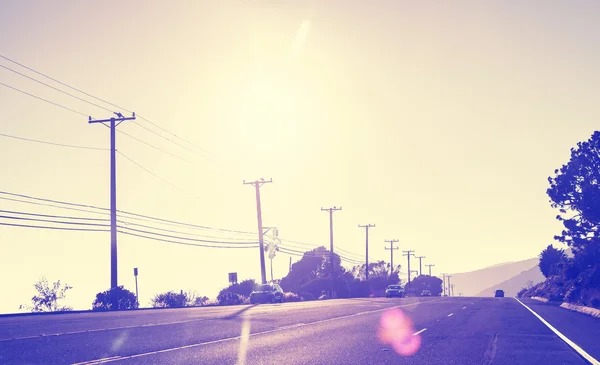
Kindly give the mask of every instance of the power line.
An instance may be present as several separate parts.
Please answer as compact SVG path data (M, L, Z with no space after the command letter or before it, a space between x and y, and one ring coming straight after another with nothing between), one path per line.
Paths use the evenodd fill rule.
M89 101L72 94L48 84L29 76L15 70L3 65L0 65L3 68L19 75L26 78L31 80L62 93L69 96L84 102L110 112L112 113L114 111L109 109Z
M258 245L250 246L224 246L208 245L175 241L171 240L158 238L141 235L129 232L121 231L119 229L118 233L119 233L136 237L141 238L153 240L163 242L178 244L182 245L202 247L213 248L258 248Z
M123 217L128 219L143 220L142 217L152 221L164 222L161 224L169 223L173 225L188 227L195 229L210 230L247 235L256 235L256 233L252 232L243 231L219 228L198 225L154 217L141 214L123 211L118 211L119 213L131 216L132 217ZM8 195L22 198L29 199L51 203L60 204L77 207L100 210L101 212L88 211L91 213L98 214L108 214L109 209L95 206L61 201L42 198L22 194L0 191L0 194ZM10 199L0 196L0 199ZM66 207L55 207L58 208L68 209Z
M76 217L51 215L41 214L22 212L14 211L0 210L1 213L15 214L22 215L26 215L42 217L66 219L81 220L102 221L109 221L109 219L99 218Z
M21 217L16 217L0 215L0 219L8 219L19 220L39 222L51 223L60 224L75 225L90 226L103 227L107 227L110 225L104 224L93 223L73 222L67 222L54 220L42 219L31 218Z
M32 139L23 137L21 137L5 134L0 133L0 136L20 140L38 143L51 145L55 146L73 148L82 149L107 151L109 149L103 148L91 147L87 146L73 145L57 143L39 140Z
M148 173L156 178L169 185L184 193L189 195L197 199L201 199L199 197L192 194L172 183L162 178L143 166L119 151L117 151L120 155Z
M86 114L73 109L62 105L43 98L33 94L24 91L11 86L0 82L0 85L4 86L13 90L24 94L37 99L53 105L86 117L88 117L88 115Z
M60 81L47 75L33 69L27 66L0 54L0 58L2 58L20 66L28 70L44 77L64 86L88 96L117 108L131 113L133 111L127 110L127 109L114 104L78 89Z
M206 235L186 232L180 231L154 227L146 225L135 223L119 220L117 222L122 224L145 228L156 230L158 231L174 233L191 236L209 238L224 239L230 241L238 241L243 239L241 238L223 237Z
M4 223L0 222L0 225L5 226L29 228L47 229L56 230L76 231L97 232L109 232L109 230L105 229L91 229L83 228L61 227L52 227L46 226L28 225L20 224Z
M206 240L190 238L177 236L158 233L142 230L137 229L124 226L117 226L117 228L124 229L139 233L156 235L157 236L169 238L185 240L193 242L199 242L219 244L225 244L248 245L252 244L256 246L257 242L246 242L220 241Z
M75 91L114 107L127 112L132 113L132 111L128 109L105 100L58 80L14 60L0 54L0 57L6 60L22 67L28 70ZM144 117L138 115L139 118L149 123L157 128L186 143L194 147L199 150L208 154L215 157L211 152L169 131Z
M55 205L30 201L24 201L0 196L0 199L17 202L41 206L53 207L53 208L69 210L76 211L84 212L93 214L97 214L108 215L108 213L93 211L75 208L66 207Z
M171 139L147 127L137 122L132 123L152 133L168 141L185 149L193 153L194 153L198 154L199 153L198 152L190 148ZM199 154L200 156L205 157L209 157L203 154ZM141 116L140 119L142 119Z
M138 115L139 118L149 123L159 129L179 139L184 142L185 142L201 151L206 153L212 156L212 157L216 157L209 151L177 135L167 130L153 122L142 116Z

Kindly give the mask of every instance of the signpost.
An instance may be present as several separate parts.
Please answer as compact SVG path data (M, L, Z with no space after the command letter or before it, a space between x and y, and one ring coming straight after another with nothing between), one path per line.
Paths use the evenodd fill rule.
M238 280L237 276L237 272L227 274L229 275L229 280L230 284L237 284Z
M138 287L138 268L134 268L134 273L136 289L136 308L139 308L139 304Z

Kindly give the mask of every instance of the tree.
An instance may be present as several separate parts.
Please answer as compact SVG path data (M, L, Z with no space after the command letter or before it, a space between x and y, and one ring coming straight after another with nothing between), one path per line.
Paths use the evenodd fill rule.
M95 299L92 305L92 309L96 311L106 311L119 310L132 309L137 307L137 302L135 294L130 291L123 288L123 286L118 286L97 294Z
M539 256L539 267L543 275L547 277L558 274L558 265L566 259L566 255L563 249L555 249L552 245L548 245L547 248L542 251Z
M178 293L171 291L155 295L152 301L152 306L156 308L179 308L184 307L188 305L189 299L187 293L182 292Z
M433 276L425 275L419 275L410 282L410 289L419 295L423 290L429 290L432 296L440 296L442 292L442 280L437 277Z
M569 162L553 172L556 176L548 178L550 187L546 190L553 208L558 208L560 213L556 218L564 224L564 230L555 239L570 246L573 250L576 264L582 269L592 266L600 266L600 132L595 131L588 141L578 143L576 148L572 148Z
M286 291L298 293L303 292L302 287L308 283L316 279L320 279L331 278L330 251L321 246L312 250L305 252L300 260L293 264L291 270L286 277L282 278L280 285ZM333 277L340 278L344 277L345 270L341 265L341 260L339 255L333 253ZM325 281L317 281L309 285L315 290L324 285ZM317 298L321 293L311 292ZM316 285L317 282L323 283L323 285ZM329 283L327 289L331 287Z
M257 283L252 279L248 279L238 283L234 283L223 289L219 292L219 296L225 293L234 293L240 295L244 297L249 297L251 293L254 289Z
M67 306L62 306L58 304L58 301L64 299L68 290L72 289L72 287L66 284L62 285L59 279L50 286L46 278L42 277L33 285L38 293L31 298L32 305L21 305L19 309L26 309L32 312L44 312L67 311L73 310L72 308Z
M369 262L369 279L380 278L386 278L386 279L390 277L390 264L383 261L378 261L374 262ZM352 271L354 277L360 280L366 280L366 264L353 266ZM400 265L397 265L394 270L394 274L392 276L398 277L397 272L399 271Z

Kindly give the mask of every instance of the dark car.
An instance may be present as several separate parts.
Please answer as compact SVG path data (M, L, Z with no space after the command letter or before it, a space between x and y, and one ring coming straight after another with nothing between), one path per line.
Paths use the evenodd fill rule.
M401 298L405 296L405 293L403 288L399 285L389 285L385 292L386 296L386 298L395 297L399 297Z
M495 293L495 297L504 297L504 291L502 290L496 290Z
M257 286L254 291L250 295L250 304L265 303L283 303L284 299L283 289L277 284L263 284Z

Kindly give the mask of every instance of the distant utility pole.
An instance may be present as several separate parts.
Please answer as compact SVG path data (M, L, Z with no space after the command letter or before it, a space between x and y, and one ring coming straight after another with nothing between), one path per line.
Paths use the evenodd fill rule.
M267 183L272 183L272 178L267 181L261 178L261 181L257 180L253 182L249 182L243 181L243 184L249 185L253 185L255 188L256 199L257 213L258 229L259 241L260 259L261 271L261 284L267 284L265 268L264 251L264 243L263 236L264 236L262 224L261 199L260 201L260 187Z
M289 262L289 272L291 272L292 268L292 258L290 255Z
M451 275L447 275L446 277L448 281L448 292L449 296L452 296L451 289L450 278L452 277Z
M414 256L414 250L405 250L401 252L403 252L403 256L407 256L408 264L408 280L407 284L410 289L411 268L410 270L410 257L413 256Z
M452 284L451 287L451 293L452 295L450 296L454 296L454 292L455 284Z
M368 257L369 251L368 247L369 239L369 228L371 228L375 227L375 224L360 225L359 223L358 227L361 228L365 228L366 236L366 271L365 269L366 280L370 279L369 278L369 264Z
M321 211L327 211L329 212L330 232L330 265L331 273L333 276L333 254L334 250L333 241L333 212L336 211L343 210L341 209L343 208L334 206L335 207L329 208L321 208Z
M139 308L139 302L138 285L138 267L134 268L135 285L136 287L136 308Z
M442 273L443 277L443 296L446 296L446 274L444 273Z
M423 256L417 256L419 257L414 257L419 259L419 275L422 275L422 259L427 257Z
M433 275L431 273L431 267L436 266L433 264L426 264L425 267L426 265L429 269L429 276Z
M390 275L392 275L394 271L393 256L393 254L394 250L398 250L400 248L398 247L394 247L394 243L396 243L400 241L396 239L391 239L393 240L385 240L383 241L390 244L390 247L385 247L385 250L390 250L390 262L391 266Z
M99 123L109 126L110 130L110 209L111 243L111 288L114 288L118 286L117 266L117 219L116 214L117 210L116 205L116 126L122 122L137 119L134 112L131 117L124 117L121 113L115 112L116 118L112 118L99 120L93 120L91 116L90 116L88 121L90 124Z

